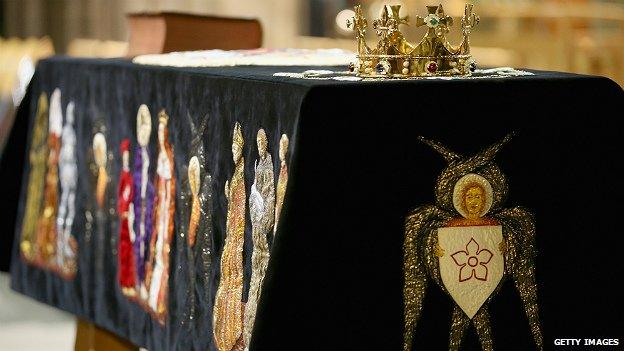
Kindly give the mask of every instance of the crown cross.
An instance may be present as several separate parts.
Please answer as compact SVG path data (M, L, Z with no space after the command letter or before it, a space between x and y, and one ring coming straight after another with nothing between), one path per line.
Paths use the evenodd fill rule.
M464 15L461 21L464 35L467 36L470 34L470 30L479 23L480 19L477 15L473 13L473 6L472 4L468 4L465 8Z
M357 35L360 35L364 33L365 29L367 26L367 21L362 14L361 6L357 5L354 9L355 14L353 18L347 20L347 27L356 30Z
M394 21L396 29L400 24L408 25L409 17L409 16L400 17L400 11L401 5L392 5L390 6L392 13L392 20Z

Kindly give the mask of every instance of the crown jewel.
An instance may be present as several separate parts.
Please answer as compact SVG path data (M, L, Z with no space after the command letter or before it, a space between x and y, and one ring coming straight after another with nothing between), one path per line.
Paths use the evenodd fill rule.
M472 28L479 23L479 17L472 12L473 4L467 4L461 22L463 39L459 46L455 47L448 42L446 35L453 23L453 18L445 15L442 5L434 6L427 6L428 12L427 17L415 16L415 23L416 27L427 26L427 32L422 40L417 44L409 43L400 30L399 25L408 25L409 17L402 17L399 13L401 5L385 5L382 10L380 18L373 21L372 25L379 40L376 46L372 48L367 45L365 36L368 23L362 12L360 5L355 6L355 16L347 22L348 27L353 28L356 34L358 52L356 61L350 65L350 69L355 72L358 76L376 78L401 78L431 76L469 76L476 68L476 63L470 54L469 36Z

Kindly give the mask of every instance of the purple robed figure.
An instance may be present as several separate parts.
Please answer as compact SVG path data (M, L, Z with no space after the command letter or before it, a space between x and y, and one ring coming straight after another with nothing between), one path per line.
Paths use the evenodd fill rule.
M134 198L133 202L135 210L135 217L134 230L136 234L136 238L134 244L134 249L136 260L136 264L137 284L143 285L145 276L145 262L147 259L150 239L152 233L153 221L152 217L153 213L154 187L150 179L148 171L149 167L149 155L146 148L140 147L136 147L134 167ZM148 155L148 159L144 159L144 155Z
M141 105L137 115L137 134L138 144L135 150L135 157L133 171L133 177L134 197L133 201L134 215L134 221L133 226L136 237L133 246L136 262L136 281L139 298L143 300L147 299L147 290L144 282L146 274L145 267L149 252L149 245L153 228L153 205L155 192L149 172L150 164L149 141L151 133L151 116L146 105Z

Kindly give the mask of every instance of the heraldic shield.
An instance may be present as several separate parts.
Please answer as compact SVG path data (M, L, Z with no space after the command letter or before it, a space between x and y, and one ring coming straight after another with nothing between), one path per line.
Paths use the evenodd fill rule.
M502 226L487 225L489 226L470 226L438 228L438 243L444 253L439 259L439 265L442 282L453 299L469 318L473 318L483 304L494 291L501 280L504 272L504 258L500 248L503 241Z

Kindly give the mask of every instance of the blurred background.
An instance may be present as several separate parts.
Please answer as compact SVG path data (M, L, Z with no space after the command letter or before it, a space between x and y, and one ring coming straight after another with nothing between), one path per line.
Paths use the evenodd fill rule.
M7 53L7 46L22 46L24 52L46 55L52 49L57 53L81 56L123 56L126 52L129 33L125 18L126 13L170 11L242 17L256 17L262 22L265 47L276 48L281 47L318 48L336 47L354 49L353 34L345 28L345 20L350 17L350 9L356 4L361 3L369 20L378 15L382 4L404 4L403 11L406 15L426 14L425 5L438 3L415 0L392 1L362 0L90 0L0 0L0 56L1 61ZM481 66L508 66L606 75L624 86L624 0L533 0L474 0L475 12L481 16L481 23L472 36L475 57ZM460 18L466 0L441 0L448 15ZM29 42L12 43L12 38L38 38L38 43ZM425 31L412 28L412 41L420 40L417 34ZM0 70L12 69L8 65L2 64ZM451 34L459 35L458 25ZM3 85L9 86L7 79L2 79Z
M425 5L443 3L447 14L458 19L462 14L466 0L439 0L431 2L416 0L387 1L377 0L0 0L0 157L2 153L6 135L13 122L14 109L19 103L38 59L55 53L86 57L112 57L127 56L130 36L126 15L132 13L154 13L167 11L233 17L257 18L262 26L263 48L339 48L355 50L353 34L346 26L346 20L352 16L354 4L361 4L370 24L378 16L383 4L403 4L403 15L426 15ZM481 67L497 67L504 66L573 72L607 76L624 86L624 0L467 0L475 4L475 12L481 16L481 23L471 36L472 53ZM411 41L419 41L425 28L403 27ZM460 31L457 24L449 37L458 43ZM186 42L195 41L190 35Z

